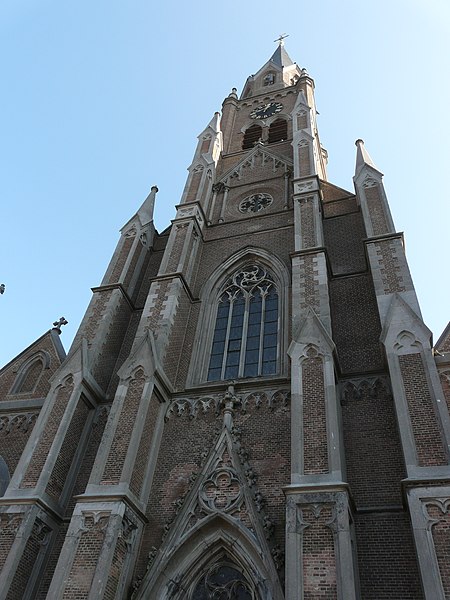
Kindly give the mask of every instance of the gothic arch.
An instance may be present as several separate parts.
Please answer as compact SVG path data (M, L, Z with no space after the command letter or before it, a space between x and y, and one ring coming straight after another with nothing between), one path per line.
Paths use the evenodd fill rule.
M217 312L217 298L226 281L241 267L254 263L258 264L265 268L271 273L279 294L279 358L278 375L286 374L287 366L286 354L287 350L288 328L288 307L290 283L289 275L285 266L279 259L263 249L251 247L242 249L230 257L217 267L203 286L200 292L201 307L195 339L192 359L188 377L188 384L193 385L207 380L207 372Z
M157 558L153 564L147 580L144 579L140 592L135 600L191 600L195 587L210 567L225 560L242 574L253 594L252 600L280 600L282 596L276 571L270 558L266 561L261 557L265 555L255 544L255 540L245 528L232 520L228 515L216 513L181 539L178 546L161 553L161 560Z
M10 394L33 393L42 374L45 369L49 368L50 364L50 356L46 351L40 350L29 357L21 366L18 372L10 392Z

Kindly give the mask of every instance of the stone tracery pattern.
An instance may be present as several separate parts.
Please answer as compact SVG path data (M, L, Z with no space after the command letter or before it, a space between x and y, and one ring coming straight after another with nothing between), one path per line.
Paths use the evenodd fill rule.
M270 206L273 202L273 198L270 194L264 193L257 193L249 196L245 198L240 202L239 207L239 211L243 213L254 213L259 212L264 209Z
M166 421L174 416L179 417L186 417L193 419L212 410L219 414L220 407L222 400L222 396L218 394L214 395L192 398L176 398L171 401L167 409L165 416ZM235 409L244 413L249 412L252 407L258 409L265 404L271 410L288 410L290 402L290 391L281 389L279 390L269 390L258 392L253 392L247 393L240 397Z

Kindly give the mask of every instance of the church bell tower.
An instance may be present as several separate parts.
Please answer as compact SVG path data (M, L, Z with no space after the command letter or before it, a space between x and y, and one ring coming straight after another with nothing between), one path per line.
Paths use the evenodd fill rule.
M234 87L200 135L175 217L167 229L158 234L153 223L157 186L122 229L118 244L101 284L93 289L93 296L67 357L62 349L56 327L0 370L0 599L269 600L445 599L449 597L450 493L450 330L445 331L433 352L430 332L423 322L404 251L403 235L395 230L381 176L361 140L357 142L353 193L327 181L327 154L319 138L313 78L288 57L282 35L272 56L245 84L240 97Z

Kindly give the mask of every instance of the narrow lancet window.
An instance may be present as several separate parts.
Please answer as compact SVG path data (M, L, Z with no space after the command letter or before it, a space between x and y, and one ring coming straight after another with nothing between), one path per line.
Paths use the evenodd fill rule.
M253 148L256 143L261 139L262 135L262 129L260 125L254 124L248 128L245 132L243 142L243 147L242 145L243 150Z
M269 144L272 143L283 141L287 139L287 121L283 119L279 118L274 121L270 126L269 131L269 138L268 140Z

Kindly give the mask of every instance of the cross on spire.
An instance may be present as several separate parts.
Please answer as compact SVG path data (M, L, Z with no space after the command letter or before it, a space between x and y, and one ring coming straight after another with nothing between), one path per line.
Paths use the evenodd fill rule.
M61 326L68 324L68 321L63 317L62 316L59 320L54 322L53 325L54 325L53 330L55 330L60 336L61 332Z
M284 46L284 39L290 36L288 35L290 34L280 34L278 38L275 40L273 41L279 43L279 46Z

